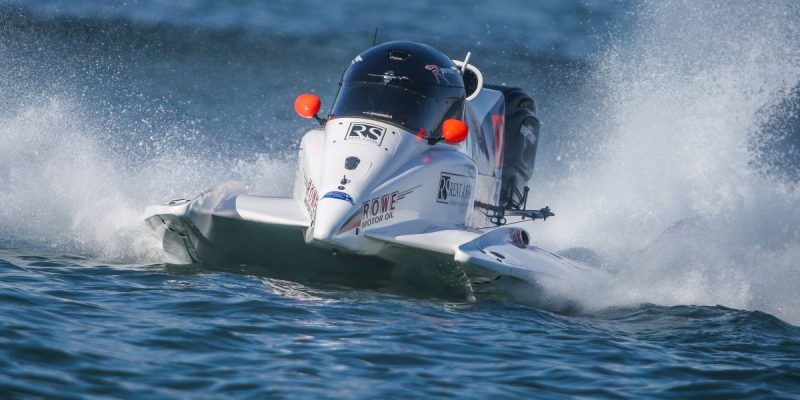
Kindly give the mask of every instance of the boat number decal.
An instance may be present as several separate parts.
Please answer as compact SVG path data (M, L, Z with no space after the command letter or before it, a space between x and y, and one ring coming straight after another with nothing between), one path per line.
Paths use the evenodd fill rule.
M385 135L386 129L383 127L361 122L352 122L344 139L346 140L357 141L374 144L380 146Z
M340 200L348 202L352 205L354 205L354 201L352 197L348 194L344 192L338 191L332 191L325 194L324 194L323 198L328 198Z
M462 205L460 206L467 205L472 193L472 187L470 183L470 178L466 176L445 172L440 173L439 186L437 193L437 202L445 204Z
M315 214L317 207L318 199L318 194L316 189L311 180L304 176L305 186L305 191L304 204L309 214L312 221L314 220Z

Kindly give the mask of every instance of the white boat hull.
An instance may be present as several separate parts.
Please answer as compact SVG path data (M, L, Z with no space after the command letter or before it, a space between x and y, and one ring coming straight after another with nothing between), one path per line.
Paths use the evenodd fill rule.
M471 89L465 105L459 141L447 142L416 132L385 115L380 118L332 116L328 121L317 118L324 126L307 132L300 142L298 166L291 198L277 198L248 194L243 183L227 182L211 188L194 197L147 208L145 218L162 240L165 250L187 262L221 265L240 263L274 266L300 273L321 266L343 271L357 267L364 272L402 269L412 275L449 274L472 294L472 287L516 287L523 284L540 291L553 282L564 282L584 278L594 279L605 274L532 246L527 232L521 228L494 225L505 223L504 210L510 209L530 218L551 216L550 211L523 210L529 188L512 183L527 176L513 171L531 171L539 127L532 99L520 91L500 87L484 88L479 78L477 87ZM511 117L512 134L505 133L505 116ZM504 166L504 152L518 155L509 159L512 165ZM383 86L397 77L387 72ZM512 182L506 185L504 171L511 173ZM481 75L473 65L466 71ZM505 148L506 139L517 148ZM459 69L448 67L451 74Z

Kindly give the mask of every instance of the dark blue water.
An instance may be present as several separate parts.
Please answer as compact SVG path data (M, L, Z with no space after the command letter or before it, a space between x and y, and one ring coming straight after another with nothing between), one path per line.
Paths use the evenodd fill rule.
M656 398L798 398L800 387L800 190L797 185L800 99L800 11L795 3L749 4L549 2L542 3L485 1L479 4L359 2L305 3L135 1L116 4L41 0L0 4L0 398L524 397ZM255 193L289 195L298 140L309 125L292 115L291 104L298 92L315 91L330 105L341 73L353 56L370 45L375 26L380 26L379 40L408 39L427 42L460 59L468 50L488 81L522 86L536 95L544 125L531 202L551 205L558 217L527 226L537 245L591 263L616 275L611 287L549 287L576 304L567 311L531 306L519 292L514 300L490 295L471 301L457 288L379 277L342 277L310 271L282 273L281 260L266 260L260 265L179 265L162 252L141 219L145 205L198 192L225 179L243 179Z
M559 315L507 302L452 302L395 295L372 290L326 289L241 273L204 272L196 268L162 265L101 265L76 257L56 255L19 255L30 251L7 250L2 252L2 376L0 384L6 393L59 398L88 395L115 397L340 397L363 396L554 397L559 395L595 397L796 397L799 380L800 329L759 311L742 311L721 307L644 305L579 316Z

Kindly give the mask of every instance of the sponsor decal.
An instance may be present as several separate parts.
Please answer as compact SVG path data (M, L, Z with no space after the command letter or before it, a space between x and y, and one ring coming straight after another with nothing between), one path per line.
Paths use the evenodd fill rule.
M394 217L393 212L397 206L398 198L398 193L396 190L395 192L375 198L363 203L362 208L362 219L361 226L362 228L389 220Z
M436 80L437 84L439 84L443 81L450 85L451 83L446 77L445 75L450 75L458 73L458 70L452 67L447 67L441 68L439 65L430 64L425 66L425 69L430 71L434 76Z
M356 63L359 62L363 61L363 58L359 55L358 55L351 61L351 65Z
M368 123L358 122L352 122L350 125L344 139L347 140L356 141L374 144L380 146L384 137L386 132L386 128Z
M318 199L319 201L318 193L312 181L304 175L305 188L304 203L305 207L309 214L312 221L314 220L317 207Z
M337 233L340 234L359 228L365 228L388 221L394 218L394 212L401 201L421 185L418 185L410 189L403 191L394 191L388 194L382 195L363 202L361 211L353 215L342 227Z
M348 194L344 192L338 191L332 191L325 194L324 194L323 198L327 198L336 199L348 202L353 205L354 205L354 201L352 197Z
M471 178L463 175L446 172L441 172L439 182L439 187L437 193L437 202L445 204L460 205L460 206L467 205L472 193L472 189Z
M395 211L399 202L414 191L419 185L404 191L394 191L388 194L382 195L366 201L362 204L361 223L360 225L362 229L376 224L379 224L394 218L393 212Z

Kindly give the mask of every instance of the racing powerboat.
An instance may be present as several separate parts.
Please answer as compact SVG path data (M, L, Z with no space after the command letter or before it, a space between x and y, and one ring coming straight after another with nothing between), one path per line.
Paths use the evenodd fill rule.
M393 41L374 46L355 57L343 74L336 99L326 119L319 116L320 98L307 93L296 98L295 111L320 125L304 134L299 146L299 157L292 198L282 198L250 193L242 182L224 182L190 199L179 199L146 208L146 221L161 239L164 250L190 263L268 263L276 258L289 268L302 269L314 264L360 264L372 269L414 264L424 269L436 265L450 265L462 271L468 286L495 286L508 282L544 287L551 281L570 281L602 275L597 269L563 258L534 246L527 229L508 225L508 217L523 220L545 219L553 215L548 207L527 211L526 206L539 136L539 122L535 100L519 88L485 84L480 70L469 62L470 52L463 61L453 60L429 45L406 41Z

